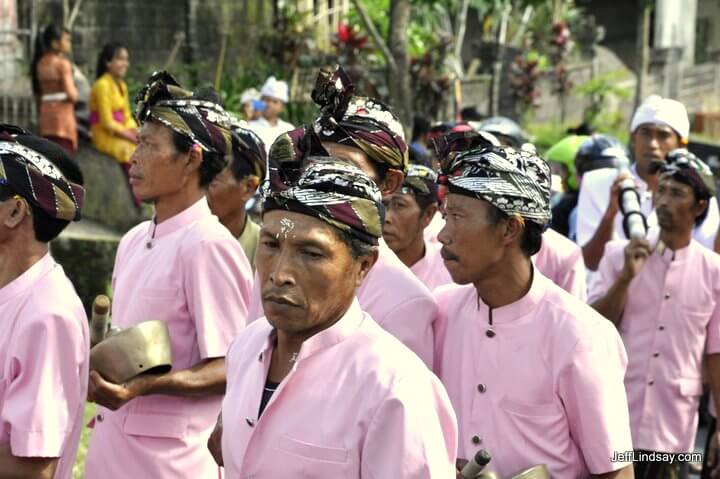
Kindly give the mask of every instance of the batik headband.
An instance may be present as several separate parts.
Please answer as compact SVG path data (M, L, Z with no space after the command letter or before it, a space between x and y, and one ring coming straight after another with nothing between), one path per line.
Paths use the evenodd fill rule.
M206 151L218 153L224 156L231 152L231 119L221 106L214 102L195 98L192 92L181 87L173 77L167 72L156 72L148 79L147 83L139 92L136 99L136 115L141 124L151 118L190 140Z
M381 193L375 183L361 170L340 159L331 157L309 157L303 169L288 168L288 164L278 167L271 163L269 178L263 185L262 190L264 200L263 213L278 209L297 212L318 218L368 244L377 245L382 233L382 225L384 221L384 209L382 202Z
M46 156L35 150L18 143L14 137L3 132L0 136L0 185L6 185L13 191L49 215L50 217L68 221L77 221L81 219L81 210L84 204L85 190L81 186L67 180L61 172Z
M315 87L311 95L313 100L321 109L321 115L313 124L314 131L321 140L354 146L362 150L369 158L378 163L385 164L390 168L406 172L408 165L408 147L405 141L403 126L398 119L386 105L375 99L353 95L354 88L348 76L339 65L333 72L321 70L318 75Z
M551 217L550 204L549 206L551 178L549 166L543 159L527 151L518 151L510 147L482 146L442 159L439 183L447 186L450 192L466 195L486 200L509 216L518 215L525 219L543 226L547 225Z

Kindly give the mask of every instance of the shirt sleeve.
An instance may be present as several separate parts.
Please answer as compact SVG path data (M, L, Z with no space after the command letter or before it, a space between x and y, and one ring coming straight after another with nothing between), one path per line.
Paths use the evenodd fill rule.
M585 267L581 249L577 248L575 252L566 260L564 271L564 276L562 282L561 287L585 303L587 299L587 289Z
M576 233L577 243L582 247L592 239L609 204L610 186L605 187L606 182L601 181L600 172L591 172L586 174L582 181L578 199L577 212Z
M204 241L194 246L192 251L185 251L186 264L184 275L185 294L188 301L188 308L195 324L199 349L202 358L224 357L233 338L246 326L250 293L252 289L252 272L238 242L233 239L219 239Z
M430 379L406 378L397 385L392 395L381 403L371 422L362 447L361 468L361 476L370 479L400 478L409 479L455 478L455 461L457 453L457 421L446 392L438 380L425 371L423 372Z
M587 303L591 304L605 296L620 274L623 266L624 256L624 244L612 243L608 243L605 248L605 252L600 262L588 295ZM622 259L618 266L617 257L619 253Z
M82 366L88 361L89 345L79 322L87 319L52 315L47 317L35 318L27 322L27 326L17 331L17 337L12 340L11 364L12 378L7 379L5 401L0 412L2 422L10 427L10 445L13 455L20 457L60 457L65 444L72 432L76 422L81 420L87 388L87 374L83 374Z
M434 344L433 324L437 316L437 306L432 296L428 295L427 297L415 297L399 304L386 314L384 318L373 318L388 332L398 339L416 354L429 368L433 368Z
M571 435L581 451L591 474L601 474L621 469L630 463L624 462L613 462L614 453L632 451L632 444L629 419L628 403L624 385L624 377L627 364L627 356L619 334L609 322L599 318L594 326L594 333L580 340L576 346L572 358L561 372L558 379L558 390L566 411Z
M714 294L715 304L709 321L706 328L706 335L705 354L715 354L720 353L720 286L715 288ZM718 284L718 274L713 278L715 284Z

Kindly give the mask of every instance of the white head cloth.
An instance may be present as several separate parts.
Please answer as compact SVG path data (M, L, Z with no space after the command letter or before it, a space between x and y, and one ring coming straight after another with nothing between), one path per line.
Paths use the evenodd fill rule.
M647 98L637 109L632 119L631 126L631 133L635 131L640 125L650 123L666 125L673 129L682 139L687 141L690 129L688 115L686 110L683 104L675 100L654 95Z
M278 80L273 76L270 76L266 81L261 90L261 95L264 96L275 98L285 103L289 102L288 87L286 82Z

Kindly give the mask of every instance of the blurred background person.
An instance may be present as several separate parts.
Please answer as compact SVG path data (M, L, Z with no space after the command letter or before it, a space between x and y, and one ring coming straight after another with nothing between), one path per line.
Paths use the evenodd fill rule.
M268 150L275 140L281 135L295 128L292 124L281 119L280 116L283 112L289 100L289 90L288 85L285 81L277 80L274 76L270 76L266 81L261 90L261 99L265 106L261 117L256 120L250 122L250 127L262 140Z
M241 95L241 104L243 116L243 119L248 122L257 120L261 118L266 106L264 102L261 100L260 93L254 87L243 91Z
M78 94L73 79L72 64L67 57L71 51L71 35L67 29L52 24L47 26L37 40L34 57L31 66L31 75L33 91L38 103L39 127L40 135L58 144L72 154L77 150L77 133L74 109L74 104L77 100Z
M138 127L129 108L128 89L124 79L129 66L129 53L127 47L121 43L113 42L105 45L98 56L97 67L97 78L91 90L90 107L90 119L92 143L97 150L115 159L121 166L127 178L129 178L130 160L136 146L138 134ZM136 206L140 205L139 200L133 195Z

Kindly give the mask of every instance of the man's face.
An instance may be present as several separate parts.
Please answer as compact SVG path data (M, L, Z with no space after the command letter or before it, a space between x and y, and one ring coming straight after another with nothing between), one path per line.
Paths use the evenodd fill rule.
M134 194L144 201L153 201L161 197L176 193L185 187L191 179L197 181L197 168L192 167L189 154L182 154L177 151L172 139L172 131L168 128L153 122L146 121L139 132L139 142L131 158L130 181Z
M232 173L230 166L227 166L221 173L217 175L209 185L207 197L211 210L221 221L226 218L230 217L240 209L244 210L246 203L252 196L257 188L258 180L254 177L247 177L240 180L236 180Z
M355 295L355 291L367 274L378 254L363 258L354 259L348 246L338 236L334 228L322 220L303 214L278 210L273 210L264 215L256 257L256 265L261 286L262 302L267 319L274 327L291 335L307 338L329 326L344 313Z
M444 263L455 283L462 284L474 283L487 277L502 258L504 246L503 237L503 222L493 225L490 220L491 206L488 202L463 195L448 193L444 207L445 219L445 225L437 237L442 245L441 253Z
M393 194L401 187L404 177L401 171L391 169L387 171L384 182L380 182L377 170L374 163L363 150L359 148L338 143L332 142L322 142L322 145L329 154L331 156L347 160L366 174L380 188L383 198L386 199Z
M654 161L665 161L666 154L680 146L677 134L668 126L658 124L646 123L640 125L631 135L631 145L638 170L643 172L647 172L649 165Z
M280 100L276 98L265 96L263 96L262 99L266 104L266 108L264 112L265 117L268 118L275 119L281 114L285 107L285 104Z
M422 212L414 195L406 193L395 193L389 199L384 201L386 210L385 221L383 228L383 237L391 249L396 253L403 251L415 243L419 237L422 238L424 229L428 226L437 208L432 205Z
M674 232L689 232L693 229L697 217L704 212L708 204L706 200L697 201L692 187L674 179L668 175L661 175L653 199L659 226L665 231Z

